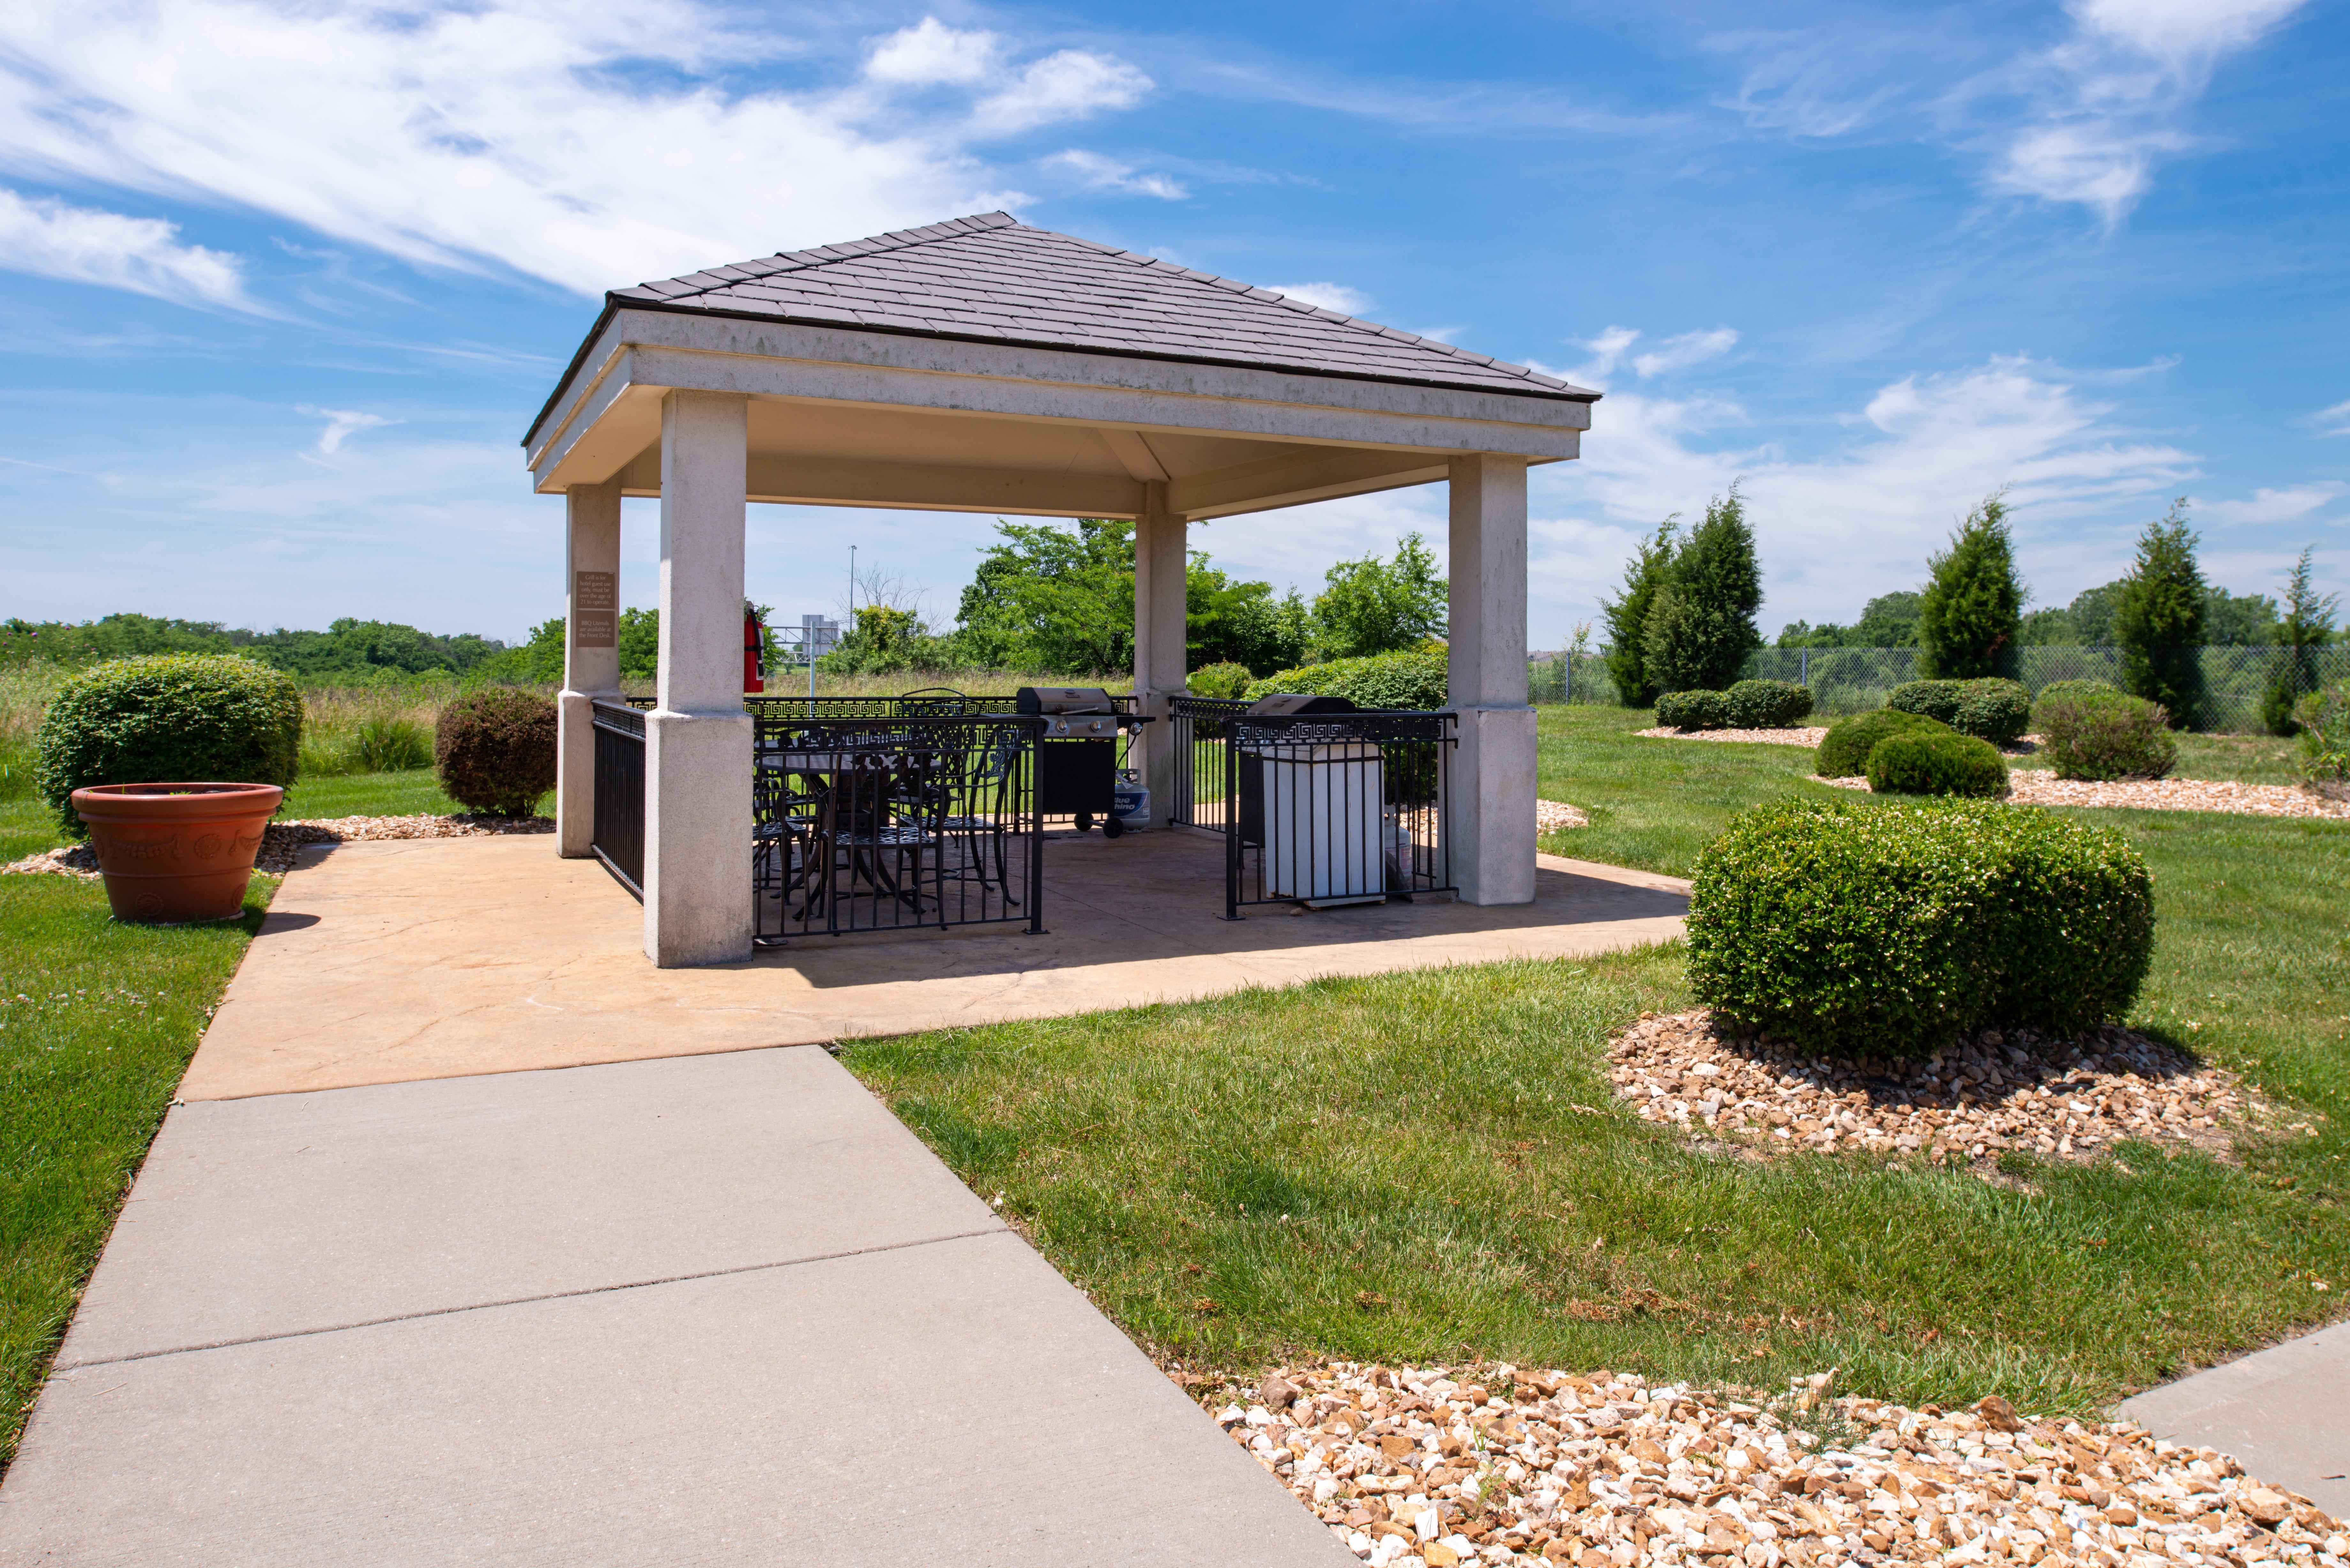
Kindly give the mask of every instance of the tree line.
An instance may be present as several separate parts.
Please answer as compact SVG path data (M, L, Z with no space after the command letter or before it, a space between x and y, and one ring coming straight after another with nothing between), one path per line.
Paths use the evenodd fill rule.
M123 656L164 653L239 653L300 678L365 676L382 670L411 675L436 672L474 676L513 652L503 641L473 634L434 635L403 624L347 618L335 620L326 630L233 628L222 623L120 613L80 623L10 618L0 622L0 663L37 659L75 666Z
M2314 590L2313 548L2304 550L2288 574L2282 602L2264 596L2233 596L2203 578L2184 496L2142 532L2129 573L2079 595L2067 607L2027 612L2030 592L2015 568L2011 509L2000 492L1977 505L1929 562L1922 588L1873 597L1852 626L1791 623L1777 639L1779 648L1916 648L1920 679L2012 677L2025 646L2112 646L2119 649L2125 686L2162 704L2180 725L2191 711L2200 677L2199 649L2214 645L2273 646L2279 651L2261 712L2273 732L2291 733L2293 702L2316 685L2314 651L2333 639L2339 597ZM1724 690L1762 640L1754 620L1762 601L1762 575L1737 484L1684 534L1677 514L1635 547L1620 593L1601 604L1610 638L1605 659L1623 701L1639 707L1676 690Z

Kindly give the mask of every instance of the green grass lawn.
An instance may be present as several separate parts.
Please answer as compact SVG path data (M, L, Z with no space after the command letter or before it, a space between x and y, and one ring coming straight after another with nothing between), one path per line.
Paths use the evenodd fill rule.
M982 1194L1001 1194L1052 1260L1147 1345L1224 1369L1303 1352L1394 1360L1482 1357L1761 1384L1837 1366L1848 1388L1915 1402L1970 1400L1996 1389L2020 1404L2085 1411L2179 1370L2329 1318L2350 1284L2345 1046L2350 1044L2350 826L2184 813L2081 813L2126 832L2154 865L2161 919L2156 970L2132 1021L2246 1073L2281 1099L2324 1116L2318 1137L2250 1148L2242 1167L2134 1147L2094 1168L2012 1158L2016 1185L1870 1157L1801 1157L1763 1165L1711 1154L1615 1109L1604 1073L1604 1042L1640 1011L1687 1005L1678 946L1586 963L1525 962L1344 981L1191 1004L851 1044L843 1058ZM1636 740L1638 715L1555 708L1543 712L1542 794L1585 806L1593 826L1545 836L1548 849L1680 875L1733 810L1806 784L1807 754L1791 748Z

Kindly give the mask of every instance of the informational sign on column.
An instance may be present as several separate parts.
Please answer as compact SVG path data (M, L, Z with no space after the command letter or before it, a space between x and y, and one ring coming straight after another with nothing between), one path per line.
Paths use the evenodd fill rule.
M618 573L581 570L576 571L572 598L572 646L582 649L606 649L617 647Z

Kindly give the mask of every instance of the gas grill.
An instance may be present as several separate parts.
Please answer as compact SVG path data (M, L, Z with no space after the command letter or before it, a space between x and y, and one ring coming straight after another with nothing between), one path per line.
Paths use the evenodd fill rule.
M1106 836L1118 836L1123 826L1111 813L1120 732L1132 731L1149 720L1119 711L1106 688L1027 688L1015 692L1016 711L1045 720L1037 751L1037 793L1043 816L1073 815L1079 832L1088 831L1097 816L1102 820Z

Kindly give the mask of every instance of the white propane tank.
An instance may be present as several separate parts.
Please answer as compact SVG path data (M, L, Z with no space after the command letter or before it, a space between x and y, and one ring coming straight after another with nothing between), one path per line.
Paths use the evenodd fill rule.
M1121 769L1118 773L1112 794L1112 815L1125 830L1146 831L1151 825L1149 791L1140 784L1138 770Z

